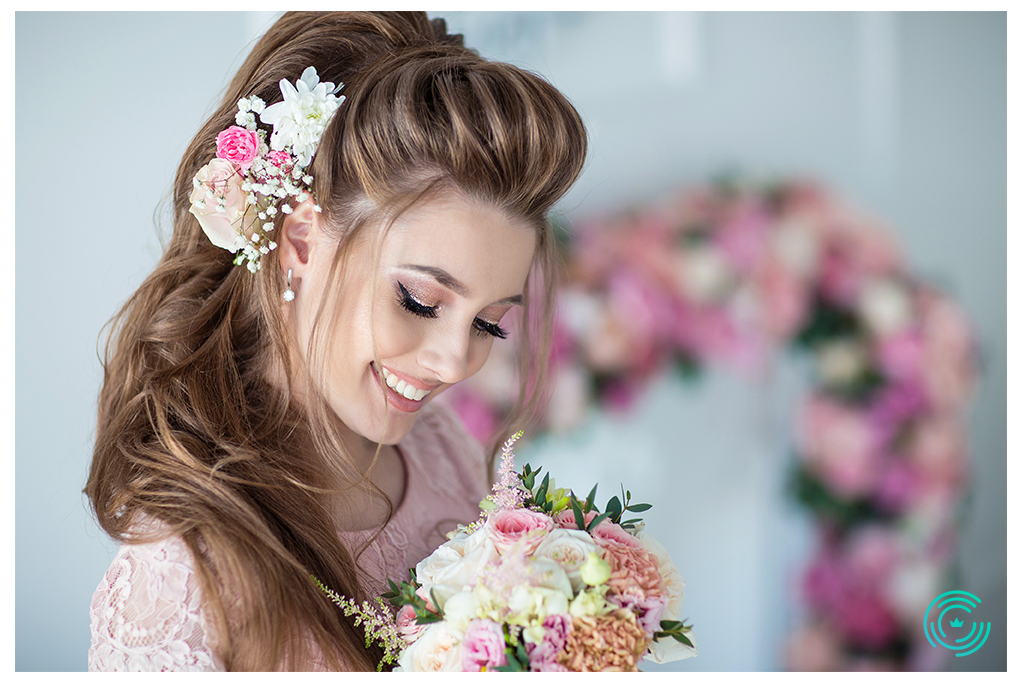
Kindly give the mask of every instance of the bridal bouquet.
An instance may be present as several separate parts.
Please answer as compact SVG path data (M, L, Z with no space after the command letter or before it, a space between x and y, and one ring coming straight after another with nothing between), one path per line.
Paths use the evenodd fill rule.
M679 621L684 582L664 548L645 532L640 518L626 516L650 509L649 505L631 503L628 490L610 500L601 513L594 504L596 486L584 500L554 485L551 479L526 465L520 473L515 470L512 447L519 433L504 445L497 484L482 505L481 519L448 535L450 539L415 567L411 580L395 585L386 597L398 611L395 624L402 641L398 664L403 671L634 671L643 657L659 664L696 655L690 627Z

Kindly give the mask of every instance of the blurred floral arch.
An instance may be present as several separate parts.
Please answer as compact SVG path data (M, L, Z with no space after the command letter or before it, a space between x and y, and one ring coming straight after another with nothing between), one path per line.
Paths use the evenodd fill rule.
M810 390L797 410L793 432L797 459L789 490L815 520L817 548L800 581L807 619L788 639L786 667L799 670L937 669L943 655L926 644L920 622L930 600L941 590L954 556L958 516L969 476L966 417L978 363L969 320L949 298L911 274L884 224L849 207L815 184L796 182L753 188L725 182L683 191L659 205L588 221L560 242L567 276L560 287L561 314L556 325L552 362L556 378L541 429L564 432L578 426L589 409L624 411L654 377L677 370L694 377L707 365L722 365L752 373L782 349L795 347L811 355L815 372ZM453 389L450 398L475 436L486 442L512 405L513 361L497 346L483 372Z

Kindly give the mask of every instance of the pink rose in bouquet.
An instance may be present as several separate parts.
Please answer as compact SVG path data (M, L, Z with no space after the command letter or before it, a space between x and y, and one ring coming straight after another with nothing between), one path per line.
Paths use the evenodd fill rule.
M487 524L487 530L499 552L504 552L520 544L526 544L521 547L528 552L534 551L544 538L544 536L554 528L554 522L551 517L542 513L526 509L514 509L512 510L498 510L488 517Z

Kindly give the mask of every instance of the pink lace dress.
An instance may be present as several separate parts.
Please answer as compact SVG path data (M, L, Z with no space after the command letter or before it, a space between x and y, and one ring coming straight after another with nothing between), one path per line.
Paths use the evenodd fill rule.
M151 544L121 546L93 596L91 606L91 645L87 659L89 671L207 671L224 669L214 653L204 623L202 597L191 554L179 538L173 537ZM406 579L409 569L434 550L457 524L472 522L479 514L478 502L489 492L482 448L448 409L429 403L408 436L399 445L407 475L405 495L382 534L358 559L373 579L363 587L371 594L381 594L387 590L387 578ZM341 532L349 547L360 547L372 532ZM303 669L324 669L319 657Z

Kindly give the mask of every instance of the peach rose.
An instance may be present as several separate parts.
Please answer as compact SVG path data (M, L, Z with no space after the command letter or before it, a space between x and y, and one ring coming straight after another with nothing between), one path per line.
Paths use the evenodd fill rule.
M233 162L221 159L213 159L196 174L193 181L194 187L189 199L191 203L190 212L195 215L206 235L215 246L233 252L238 251L237 238L243 231L243 219L246 207L246 194L241 190L242 180L237 167Z

